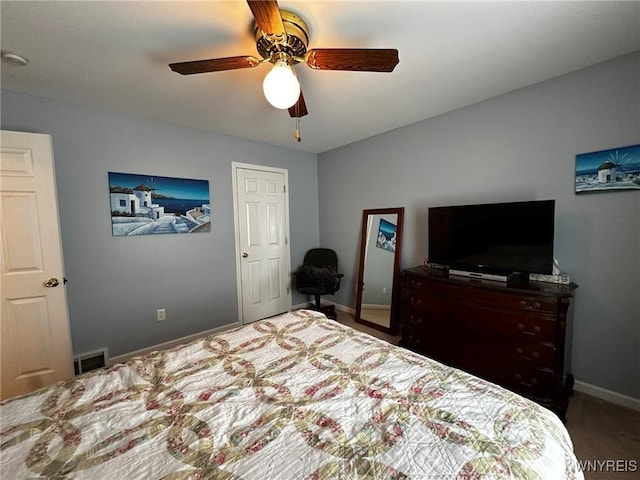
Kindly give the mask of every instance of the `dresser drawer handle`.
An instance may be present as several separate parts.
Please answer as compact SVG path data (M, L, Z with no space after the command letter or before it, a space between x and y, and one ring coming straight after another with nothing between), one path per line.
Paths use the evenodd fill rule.
M520 374L515 374L515 377L518 382L522 385L528 387L532 387L537 386L538 382L537 378L532 378L530 382L526 382L522 380L522 375Z
M530 356L525 355L523 349L519 347L517 348L516 349L516 353L523 359L529 361L540 358L540 356L539 352L535 351L532 352Z
M409 317L409 321L413 326L417 326L421 324L422 322L422 318L420 317L416 317L415 315L411 314Z
M409 335L408 338L410 344L416 345L420 344L420 338L412 335Z
M411 280L411 286L416 287L418 288L422 286L422 282L421 281Z
M534 326L533 331L527 331L522 323L518 323L517 326L517 330L526 335L530 335L532 336L540 333L541 331L540 327L538 326Z
M520 306L525 309L530 310L536 310L540 309L541 305L539 302L535 302L532 304L525 302L527 301L521 300L520 302Z
M422 300L418 298L417 300L415 297L410 297L410 301L413 306L417 306L421 304L422 302Z

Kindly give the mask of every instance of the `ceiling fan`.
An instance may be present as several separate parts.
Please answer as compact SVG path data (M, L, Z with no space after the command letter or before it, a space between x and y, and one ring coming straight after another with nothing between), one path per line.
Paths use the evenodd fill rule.
M391 72L399 62L397 49L316 48L308 50L309 27L301 17L290 11L280 9L276 0L247 0L255 21L256 48L261 58L249 55L173 63L169 65L172 71L185 75L204 73L255 67L264 63L270 63L274 66L263 82L263 88L268 101L277 108L288 109L290 116L297 119L308 114L307 108L297 79L291 67L299 63L304 63L313 69L382 72ZM298 130L296 136L300 142Z

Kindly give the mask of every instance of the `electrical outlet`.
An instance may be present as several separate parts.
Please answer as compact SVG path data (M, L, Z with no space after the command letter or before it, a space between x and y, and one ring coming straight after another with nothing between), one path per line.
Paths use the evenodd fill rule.
M383 292L381 293L386 294L386 289L387 291L386 287L383 287Z
M163 307L163 309L158 309L157 312L157 321L164 321L166 318L166 311Z

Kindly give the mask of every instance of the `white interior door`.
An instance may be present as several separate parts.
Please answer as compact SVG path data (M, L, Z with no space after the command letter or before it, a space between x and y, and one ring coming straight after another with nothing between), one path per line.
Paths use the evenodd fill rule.
M240 317L241 323L248 323L291 310L290 274L290 251L288 241L288 215L287 174L286 170L268 168L234 163L233 168L234 173L237 264L239 275L238 284Z
M0 366L1 374L0 395L2 399L29 392L73 375L73 363L70 345L70 335L59 226L51 136L47 135L2 131L0 154L0 230L1 309L0 330Z

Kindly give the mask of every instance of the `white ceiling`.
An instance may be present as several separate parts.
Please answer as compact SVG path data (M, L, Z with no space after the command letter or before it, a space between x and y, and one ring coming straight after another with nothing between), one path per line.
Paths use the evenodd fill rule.
M311 25L309 48L398 48L400 61L393 73L314 71L302 64L296 65L309 113L301 122L302 143L294 141L295 122L287 113L269 106L262 93L262 80L270 68L266 65L248 69L184 76L171 72L168 63L220 57L257 54L251 30L252 16L245 1L1 1L1 49L21 53L31 61L25 68L2 64L1 88L167 121L276 145L319 153L409 124L640 49L640 2L636 1L435 2L431 1L279 1L280 7L294 10Z

